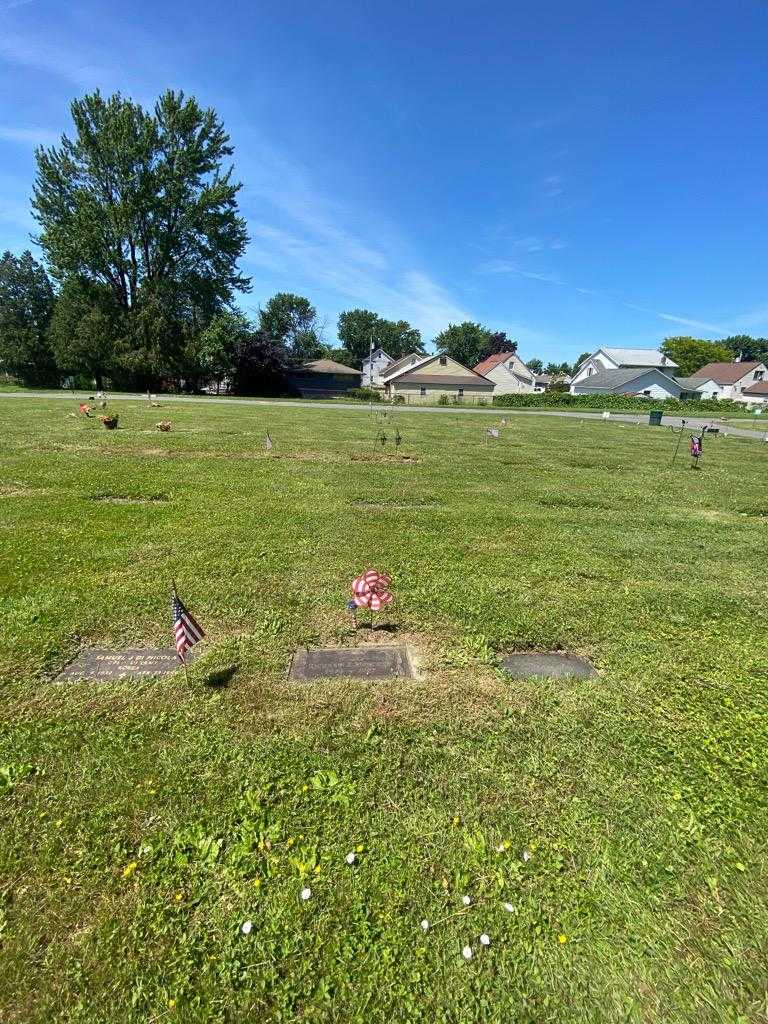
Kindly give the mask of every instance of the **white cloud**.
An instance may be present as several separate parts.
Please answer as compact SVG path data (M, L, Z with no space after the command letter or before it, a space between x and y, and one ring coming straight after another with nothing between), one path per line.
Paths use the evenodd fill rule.
M51 146L57 144L60 140L60 134L50 129L31 127L22 127L0 126L0 140L7 142L36 147L40 145L45 146Z
M353 209L326 194L314 183L306 169L259 140L245 148L258 155L252 163L238 160L238 170L247 183L240 195L252 239L246 255L246 263L293 282L292 287L323 289L339 296L340 302L366 306L389 318L405 319L420 329L427 341L451 322L475 318L447 289L425 272L406 241L391 224L374 219L369 212Z
M106 70L78 57L73 51L42 40L18 34L5 34L0 36L0 56L10 63L59 77L81 88L89 89L102 85L107 75Z

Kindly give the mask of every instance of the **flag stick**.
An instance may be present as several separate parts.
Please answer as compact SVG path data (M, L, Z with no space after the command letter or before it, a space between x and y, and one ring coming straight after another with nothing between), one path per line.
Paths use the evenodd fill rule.
M189 684L189 679L187 663L185 657L180 658L184 670L185 678L186 683ZM175 600L178 597L175 580L173 578L171 582L172 586L172 595Z
M670 467L673 467L675 463L676 457L678 452L683 431L684 431L686 423L685 418L681 422L681 426L672 462Z

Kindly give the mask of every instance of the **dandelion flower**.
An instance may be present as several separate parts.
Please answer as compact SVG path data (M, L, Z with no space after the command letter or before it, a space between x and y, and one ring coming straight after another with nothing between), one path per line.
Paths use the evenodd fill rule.
M305 901L310 899L312 895L312 891L310 887L305 887L307 888L302 889L300 895L301 899Z
M503 905L504 908L507 912L512 913L514 912L515 908L513 904L508 902L504 902Z
M465 946L462 950L462 955L465 960L470 960L473 955L473 949L469 946Z
M122 873L122 878L129 878L133 874L137 867L137 861L132 861L125 867Z
M346 855L345 860L348 865L353 865L356 860L356 856L355 852L350 852Z
M361 854L359 853L363 853L365 848L363 844L358 844L355 848L355 852Z
M176 1005L176 1000L174 999L169 999L167 1003L169 1009L173 1009Z
M484 946L489 946L491 941L489 936L486 932L480 935L480 943Z
M568 941L568 937L564 934L559 934L558 939L559 944L564 944Z
M262 884L262 880L259 878L254 878L253 880L253 884L255 888L260 888Z
M420 926L424 932L428 931L430 924L428 920L429 919L424 919L420 922Z
M176 902L180 902L182 899L182 894L183 893L179 892L175 894L175 898Z
M249 935L252 930L252 920L246 920L241 926L241 930L244 935Z
M468 895L464 895L462 898L462 902L465 906L469 906L471 903L471 897Z

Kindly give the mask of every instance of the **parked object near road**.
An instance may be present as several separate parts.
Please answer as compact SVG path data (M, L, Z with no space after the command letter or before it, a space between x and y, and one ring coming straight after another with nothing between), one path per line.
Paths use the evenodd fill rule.
M649 414L649 426L661 426L663 413L661 410L652 410Z

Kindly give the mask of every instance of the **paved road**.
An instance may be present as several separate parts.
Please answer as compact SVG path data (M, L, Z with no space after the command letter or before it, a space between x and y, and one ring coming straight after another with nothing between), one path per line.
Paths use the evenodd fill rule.
M281 406L289 408L301 408L368 412L370 407L364 403L327 402L272 399L166 395L159 395L160 404L172 403L189 404L193 403ZM592 420L601 420L602 412L563 411L530 409L481 408L454 406L443 407L415 406L394 406L399 411L411 413L492 415L497 418L504 416L543 416ZM694 430L713 423L719 426L721 433L761 441L768 436L768 417L764 431L745 429L718 422L716 417L685 417L686 426ZM0 392L0 399L62 399L73 403L88 400L88 392L28 391L24 392ZM611 413L611 421L648 425L648 414ZM121 393L108 395L110 401L146 401L146 394L133 394ZM663 426L681 427L682 417L664 415Z

